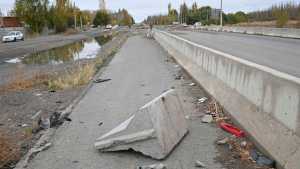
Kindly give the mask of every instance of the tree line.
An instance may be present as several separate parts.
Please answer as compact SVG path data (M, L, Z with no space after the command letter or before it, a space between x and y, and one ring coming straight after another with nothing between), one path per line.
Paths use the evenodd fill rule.
M181 4L179 10L173 9L171 3L168 6L168 14L164 15L159 15L149 16L144 22L149 24L153 24L162 25L171 24L175 22L190 24L195 24L196 22L200 22L204 25L217 24L220 22L219 18L220 14L220 10L212 8L209 6L204 6L200 7L195 1L190 8L186 3ZM223 22L226 24L235 24L243 22L263 21L267 21L276 20L278 27L282 27L286 24L288 20L300 20L300 3L289 2L287 3L283 3L278 5L274 5L268 9L246 13L242 11L239 11L235 13L229 13L227 14L223 13Z
M24 22L27 27L33 32L40 33L42 32L44 28L54 29L57 32L63 32L70 28L75 28L80 25L90 25L94 24L95 26L102 25L113 24L126 25L130 25L134 23L133 17L129 14L127 10L123 9L116 12L110 12L106 10L100 10L95 12L87 10L80 10L75 4L72 0L55 0L50 3L49 0L16 0L14 8L12 12L13 15L19 18L20 21Z
M106 10L103 10L97 11L96 15L94 19L93 24L96 26L104 26L109 24L114 25L126 26L130 26L135 23L134 19L133 18L126 9L120 9L116 12L110 12Z

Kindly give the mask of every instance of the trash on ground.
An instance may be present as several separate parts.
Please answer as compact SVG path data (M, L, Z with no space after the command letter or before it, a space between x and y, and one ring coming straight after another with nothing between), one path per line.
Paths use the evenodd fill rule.
M112 80L110 79L97 79L92 82L97 83L101 83L106 82Z
M42 93L37 93L34 95L38 96L42 96Z
M22 124L22 127L28 127L30 125L26 124Z
M184 110L179 98L175 91L171 89L151 101L145 105L129 118L118 126L102 136L98 138L94 145L96 149L104 152L128 150L133 150L156 159L163 159L169 155L169 154L184 137L188 133L188 128L184 116Z
M175 68L181 67L178 65L174 65Z
M7 60L4 62L9 63L20 63L21 61L22 60L18 58L14 58L14 59Z
M178 75L176 75L175 78L175 80L181 80L182 78L182 76Z
M243 147L243 148L247 146L247 142L246 141L242 141L241 143L241 147Z
M164 164L160 163L161 164L154 164L146 166L138 166L137 169L167 169L167 168Z
M198 160L195 162L195 167L202 168L206 167L206 165L202 162Z
M192 86L196 86L196 84L195 83L191 83L188 85Z
M254 149L250 151L250 155L253 161L254 161L260 166L266 166L272 168L276 166L276 162L273 160L265 156L258 152Z
M213 116L211 115L205 115L203 116L201 121L203 122L201 123L212 123L213 121Z
M68 117L64 117L64 120L71 122L72 120L72 119Z
M39 127L40 129L44 129L45 130L50 128L51 127L51 123L49 118L41 117L40 118L38 122Z
M245 135L245 133L243 131L236 127L231 124L223 122L221 124L220 122L220 127L224 130L234 135L239 138L242 137L246 136Z
M101 122L97 125L100 126L104 125L103 124L103 122Z
M217 142L218 145L224 145L228 143L229 139L228 137L227 137L223 139L218 141Z
M203 103L209 98L204 97L199 99L198 100L199 103Z

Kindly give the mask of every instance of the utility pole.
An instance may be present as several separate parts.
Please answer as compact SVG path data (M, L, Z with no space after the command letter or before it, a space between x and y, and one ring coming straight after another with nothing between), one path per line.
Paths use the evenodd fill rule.
M223 27L223 2L222 1L224 0L221 0L221 4L220 17L220 26Z

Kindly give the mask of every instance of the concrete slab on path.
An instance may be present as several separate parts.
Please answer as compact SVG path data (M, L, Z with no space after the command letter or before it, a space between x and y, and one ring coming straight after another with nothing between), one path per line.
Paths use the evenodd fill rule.
M183 101L188 114L194 113L198 113L193 104L193 99L188 93L190 92L183 86L181 81L174 80L175 68L173 64L165 61L168 55L154 40L147 39L142 36L134 36L128 39L128 40L106 68L100 78L108 78L112 79L111 81L94 85L76 107L70 117L72 122L66 123L57 130L50 149L39 154L32 160L28 167L30 169L134 169L138 165L147 165L155 163L163 163L167 165L169 169L192 169L196 160L200 160L212 169L219 169L224 168L215 159L218 154L214 142L217 138L218 134L216 128L206 124L201 124L201 119L191 120L188 121L189 133L170 155L165 161L157 161L134 152L125 152L101 153L94 148L95 139L109 131L127 118L140 107L173 86L179 93ZM104 123L100 127L99 123Z

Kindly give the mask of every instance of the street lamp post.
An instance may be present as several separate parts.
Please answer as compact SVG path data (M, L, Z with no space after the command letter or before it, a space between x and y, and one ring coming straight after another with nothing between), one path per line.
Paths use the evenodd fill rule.
M224 0L221 0L221 4L220 17L220 26L223 27L223 2L222 1Z

